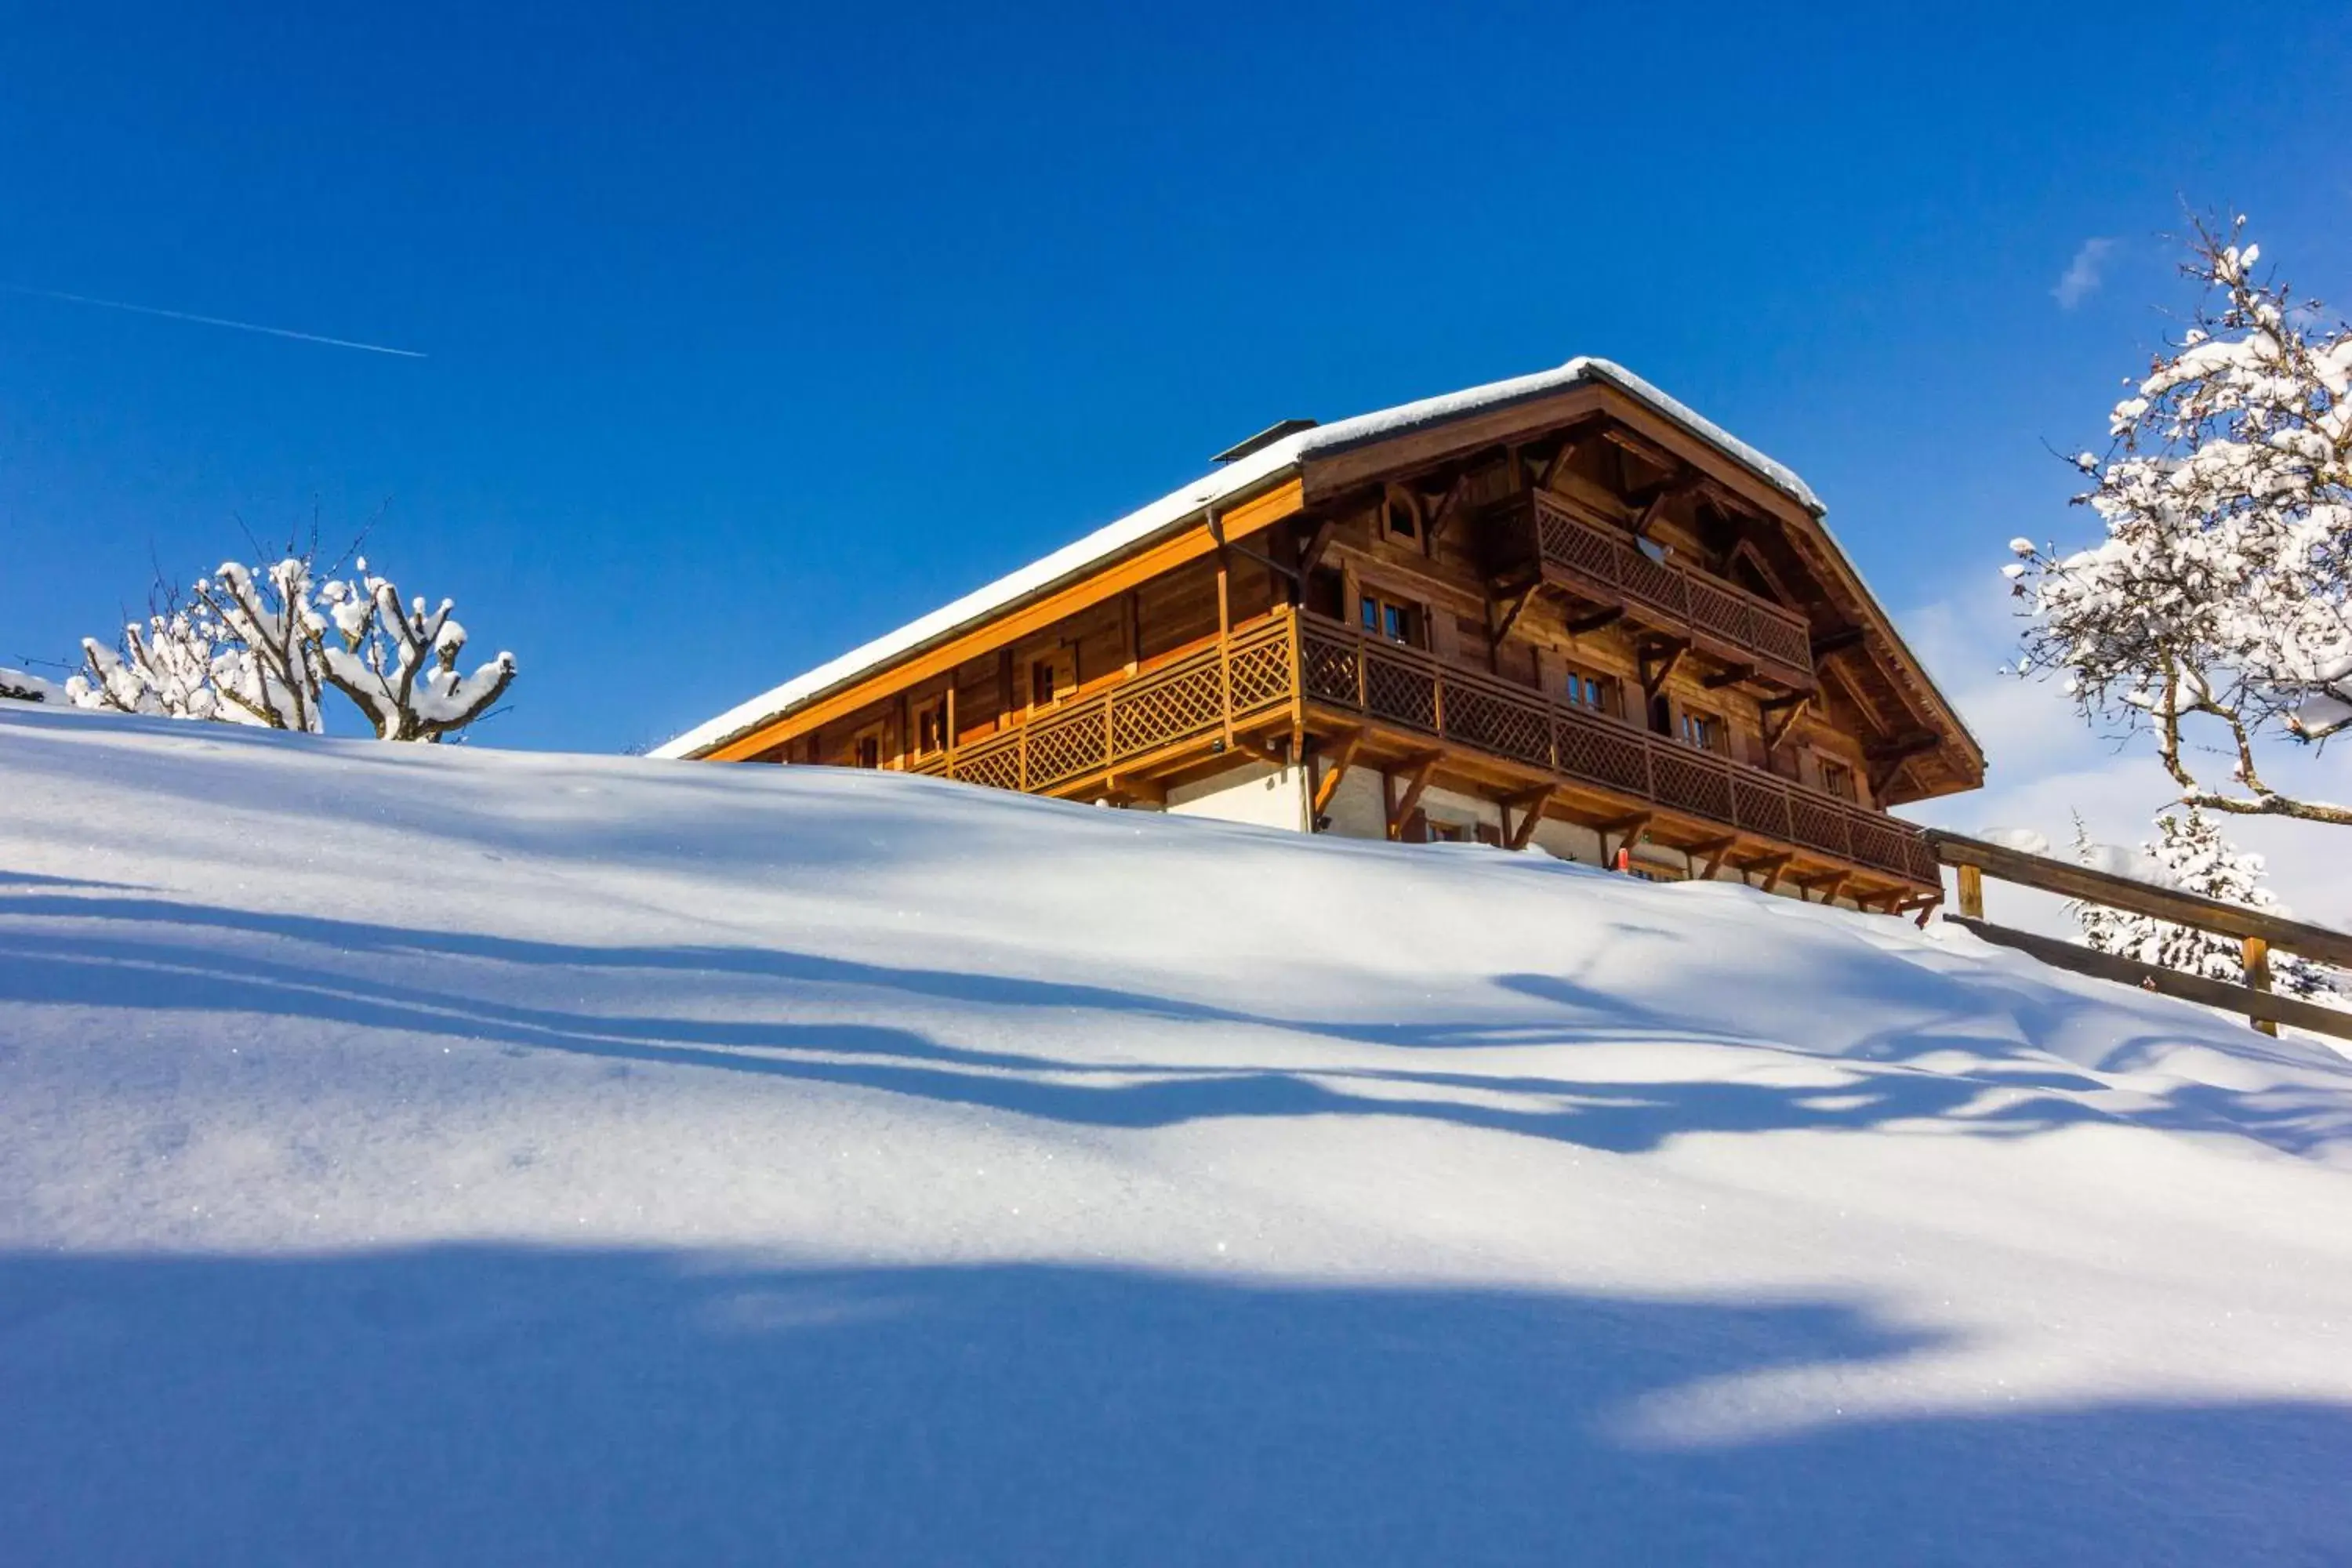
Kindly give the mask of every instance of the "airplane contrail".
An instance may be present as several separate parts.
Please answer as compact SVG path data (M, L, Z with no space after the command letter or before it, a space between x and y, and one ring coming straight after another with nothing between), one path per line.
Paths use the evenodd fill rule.
M424 359L429 356L420 352L200 314L80 295L63 291L0 281L0 289L16 293L198 323L246 331L302 342L358 350L404 358Z

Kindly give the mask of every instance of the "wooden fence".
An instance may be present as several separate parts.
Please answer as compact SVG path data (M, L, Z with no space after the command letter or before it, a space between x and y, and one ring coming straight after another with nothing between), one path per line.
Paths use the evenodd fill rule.
M2274 950L2352 970L2352 934L2285 919L1939 829L1928 829L1925 837L1939 861L1957 868L1958 913L1944 917L1990 942L2017 949L2057 967L2246 1015L2254 1027L2274 1035L2280 1024L2352 1039L2352 1014L2273 994L2268 954ZM2231 984L2104 953L2071 942L1989 922L1985 918L1982 883L1988 877L2241 940L2245 983Z

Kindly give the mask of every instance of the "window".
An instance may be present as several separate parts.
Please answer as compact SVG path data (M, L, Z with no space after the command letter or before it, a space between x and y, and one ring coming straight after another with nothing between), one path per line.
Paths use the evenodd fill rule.
M1470 828L1461 824L1432 820L1427 825L1427 841L1434 843L1458 843L1469 841Z
M1420 536L1420 529L1413 509L1405 501L1392 500L1384 507L1384 524L1386 531L1393 537L1417 541Z
M1696 749L1717 752L1727 752L1727 733L1721 717L1693 710L1685 710L1681 713L1680 736L1684 742Z
M1565 676L1565 696L1570 704L1605 714L1614 714L1617 710L1615 682L1608 678L1570 668Z
M1425 616L1421 607L1367 594L1360 597L1360 622L1367 632L1391 641L1413 647L1424 646Z
M1049 706L1055 699L1055 675L1054 660L1048 658L1033 661L1031 675L1031 702L1033 706Z
M1822 790L1849 801L1857 800L1853 773L1850 767L1844 763L1823 757L1819 760L1821 782Z
M917 750L919 753L928 753L942 750L945 745L945 712L943 704L935 703L919 710L916 715Z
M879 769L881 758L881 736L878 728L859 733L854 740L853 757L855 766L865 769Z

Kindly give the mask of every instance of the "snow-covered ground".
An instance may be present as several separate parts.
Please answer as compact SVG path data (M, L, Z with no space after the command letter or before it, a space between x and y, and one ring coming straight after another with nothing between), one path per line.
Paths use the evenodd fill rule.
M2352 1067L2181 1005L2058 975L1968 939L1715 886L1659 887L1477 847L1383 847L1058 805L901 776L341 743L6 706L0 723L0 1558L21 1563L2345 1563L2352 1551Z

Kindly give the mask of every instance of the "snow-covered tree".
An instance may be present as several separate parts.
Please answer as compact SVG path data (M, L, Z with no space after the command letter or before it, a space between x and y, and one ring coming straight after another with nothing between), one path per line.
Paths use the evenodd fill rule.
M506 692L517 671L513 655L503 651L468 674L457 668L467 636L446 599L429 612L421 597L404 611L398 588L358 562L359 579L316 582L310 556L290 553L258 574L232 560L198 583L184 605L174 591L161 588L146 625L128 626L117 649L85 640L86 673L68 683L68 699L79 706L317 732L322 731L321 693L330 687L351 699L380 739L434 742L479 719Z
M318 616L311 605L311 568L309 559L289 554L257 576L238 562L225 562L194 594L226 634L213 664L214 683L223 703L244 721L278 729L316 732L324 729L320 701L321 688L317 654Z
M2149 879L2216 900L2285 919L2292 914L2262 882L2266 871L2263 856L2237 849L2223 837L2217 824L2194 808L2157 818L2158 838L2141 846L2137 868ZM2233 984L2244 980L2242 942L2238 939L2084 901L2068 904L2084 944L2097 951ZM2271 960L2273 984L2278 990L2308 999L2331 1001L2337 995L2332 972L2296 954L2273 953ZM2133 873L2113 863L2124 856L2110 848L2092 843L2078 817L2075 826L2076 859L2095 868Z
M215 664L223 653L224 630L204 602L183 603L175 590L158 588L144 621L126 624L116 647L109 647L91 638L83 639L84 668L66 682L67 700L79 707L175 718L254 721L223 701L215 681Z
M468 724L491 709L517 674L513 656L504 650L467 675L458 668L467 633L452 616L453 603L446 598L430 612L420 595L404 609L396 584L368 573L366 558L359 558L356 580L329 580L316 595L321 626L318 645L320 667L327 681L358 705L382 739L435 741Z
M2111 413L2109 453L2074 459L2094 487L2074 499L2098 514L2106 537L2073 553L2016 539L2009 574L2030 616L2020 672L2061 672L2084 717L2150 731L2184 805L2216 812L2277 815L2352 826L2352 807L2282 795L2262 777L2255 745L2268 737L2317 742L2352 726L2352 327L2322 327L2315 305L2294 300L2286 285L2255 275L2259 247L2241 243L2242 218L2225 232L2200 225L2188 270L2209 289L2195 323ZM2222 740L2228 779L2199 778L2192 733Z

